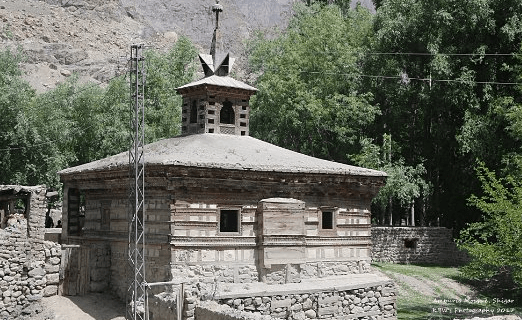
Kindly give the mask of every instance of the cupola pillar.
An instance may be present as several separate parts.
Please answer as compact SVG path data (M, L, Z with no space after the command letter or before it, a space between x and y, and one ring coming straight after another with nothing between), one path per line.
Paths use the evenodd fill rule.
M200 54L199 58L205 75L203 79L187 84L176 89L183 99L182 112L182 135L207 133L240 135L249 136L249 118L250 112L249 99L258 90L247 84L232 78L229 74L234 63L235 59L230 57L230 53L224 54L219 26L219 14L224 11L218 0L212 7L212 11L216 14L216 24L211 45L210 54Z

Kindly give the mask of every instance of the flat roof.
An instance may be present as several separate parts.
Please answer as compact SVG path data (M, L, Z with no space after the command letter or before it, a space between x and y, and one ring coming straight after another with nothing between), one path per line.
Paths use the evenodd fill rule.
M325 160L309 156L274 145L249 136L244 136L221 134L195 134L165 139L144 146L144 157L145 165L183 166L194 167L254 171L262 171L296 173L312 173L386 177L385 172ZM63 170L57 173L63 175L93 171L104 171L124 168L128 166L128 151L99 160Z

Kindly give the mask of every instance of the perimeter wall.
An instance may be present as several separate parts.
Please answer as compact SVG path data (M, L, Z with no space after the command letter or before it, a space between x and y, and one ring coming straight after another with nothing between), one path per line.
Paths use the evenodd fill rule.
M427 264L454 265L460 265L468 262L468 257L465 252L459 251L453 238L453 230L442 227L372 227L371 233L372 237L372 262L408 263Z

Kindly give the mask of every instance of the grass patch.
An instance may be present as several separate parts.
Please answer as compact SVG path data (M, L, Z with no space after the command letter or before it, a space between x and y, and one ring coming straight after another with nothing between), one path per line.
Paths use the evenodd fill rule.
M374 263L373 267L394 280L398 288L397 305L398 319L460 319L478 317L482 318L500 315L514 314L518 315L522 314L522 299L504 298L495 297L480 293L468 284L465 284L458 268L454 267L444 267L433 265L411 265L380 263Z

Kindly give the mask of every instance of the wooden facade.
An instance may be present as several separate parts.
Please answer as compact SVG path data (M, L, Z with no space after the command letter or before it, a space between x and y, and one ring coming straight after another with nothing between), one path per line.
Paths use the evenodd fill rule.
M214 55L200 55L206 77L175 89L183 96L182 117L182 135L144 146L146 265L145 279L149 282L180 281L209 288L220 283L241 283L262 281L271 284L298 282L304 279L369 272L371 247L370 229L371 223L370 203L385 181L386 173L314 158L267 143L249 136L249 98L258 90L228 76L232 63L228 55L221 61ZM64 187L63 242L89 247L90 290L110 288L124 297L129 276L127 253L129 210L128 187L128 153L121 154L59 172Z
M368 272L371 248L370 227L371 220L370 201L384 182L384 176L357 176L353 175L262 171L252 171L151 164L146 167L145 219L146 223L146 274L148 282L178 280L190 282L242 282L263 281L269 283L297 282L301 279L362 272ZM89 268L92 274L107 274L105 286L96 283L95 288L111 288L123 296L125 291L128 216L127 171L120 169L66 173L61 175L65 190L62 239L64 243L82 245L98 251L104 248L110 263L98 265L91 259ZM82 220L79 232L68 225L72 221L73 225Z

